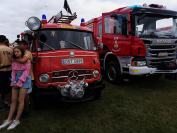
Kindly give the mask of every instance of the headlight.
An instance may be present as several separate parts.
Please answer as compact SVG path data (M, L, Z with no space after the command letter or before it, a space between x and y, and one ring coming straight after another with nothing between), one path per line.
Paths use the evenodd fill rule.
M39 29L41 25L41 20L40 22L39 18L35 17L31 17L26 21L26 25L30 30L35 31L33 30L38 30Z
M98 70L94 70L93 73L94 78L97 78L99 75L99 71Z
M39 81L44 83L49 81L49 75L47 74L41 74L39 78Z
M131 65L134 66L135 66L139 67L146 66L146 61L132 61Z

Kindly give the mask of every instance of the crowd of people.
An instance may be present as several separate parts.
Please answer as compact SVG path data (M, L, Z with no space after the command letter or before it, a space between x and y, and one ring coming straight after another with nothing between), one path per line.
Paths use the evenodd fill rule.
M0 125L0 130L6 127L8 131L9 130L13 129L20 124L20 120L24 109L25 99L26 98L28 94L32 92L32 83L33 77L31 63L32 59L32 55L30 51L28 51L28 45L24 40L18 41L17 40L17 44L15 47L11 47L9 43L9 40L4 35L0 35L0 110L7 110L10 112L9 113L6 120Z

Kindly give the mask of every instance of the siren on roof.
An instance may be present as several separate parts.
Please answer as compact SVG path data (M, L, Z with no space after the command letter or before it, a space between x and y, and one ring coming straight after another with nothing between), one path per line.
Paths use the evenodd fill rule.
M81 20L81 23L84 23L85 21L85 19L83 17Z
M42 24L46 24L47 22L47 18L45 14L43 14L42 17L42 22L41 20Z
M84 26L85 22L85 19L83 17L81 20L80 26Z

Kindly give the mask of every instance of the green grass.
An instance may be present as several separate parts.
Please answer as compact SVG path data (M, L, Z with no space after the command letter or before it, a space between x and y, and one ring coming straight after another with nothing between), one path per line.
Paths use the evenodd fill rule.
M28 117L22 121L21 125L17 128L9 132L16 133L176 133L177 131L177 81L171 81L163 79L157 80L157 81L137 79L130 82L119 85L114 85L106 82L106 87L104 90L102 98L98 100L90 102L73 104L69 103L58 103L53 101L44 100L43 105L41 109L35 110L33 109ZM7 113L3 112L0 115L0 122L6 117ZM4 130L0 131L5 133L9 131Z

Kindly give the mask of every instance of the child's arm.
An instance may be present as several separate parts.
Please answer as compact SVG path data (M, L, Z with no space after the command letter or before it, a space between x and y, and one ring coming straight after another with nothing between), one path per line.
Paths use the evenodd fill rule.
M19 79L16 85L16 86L21 87L22 87L22 85L26 80L30 73L31 65L30 61L28 59L27 63L23 64L25 65L25 69Z
M12 67L11 80L11 86L14 86L16 84L15 79L15 78L17 71L13 68L16 67L14 62L13 64L12 62Z
M26 51L24 56L22 58L18 59L15 60L18 62L24 64L29 60L31 61L32 59L32 55L30 51Z

